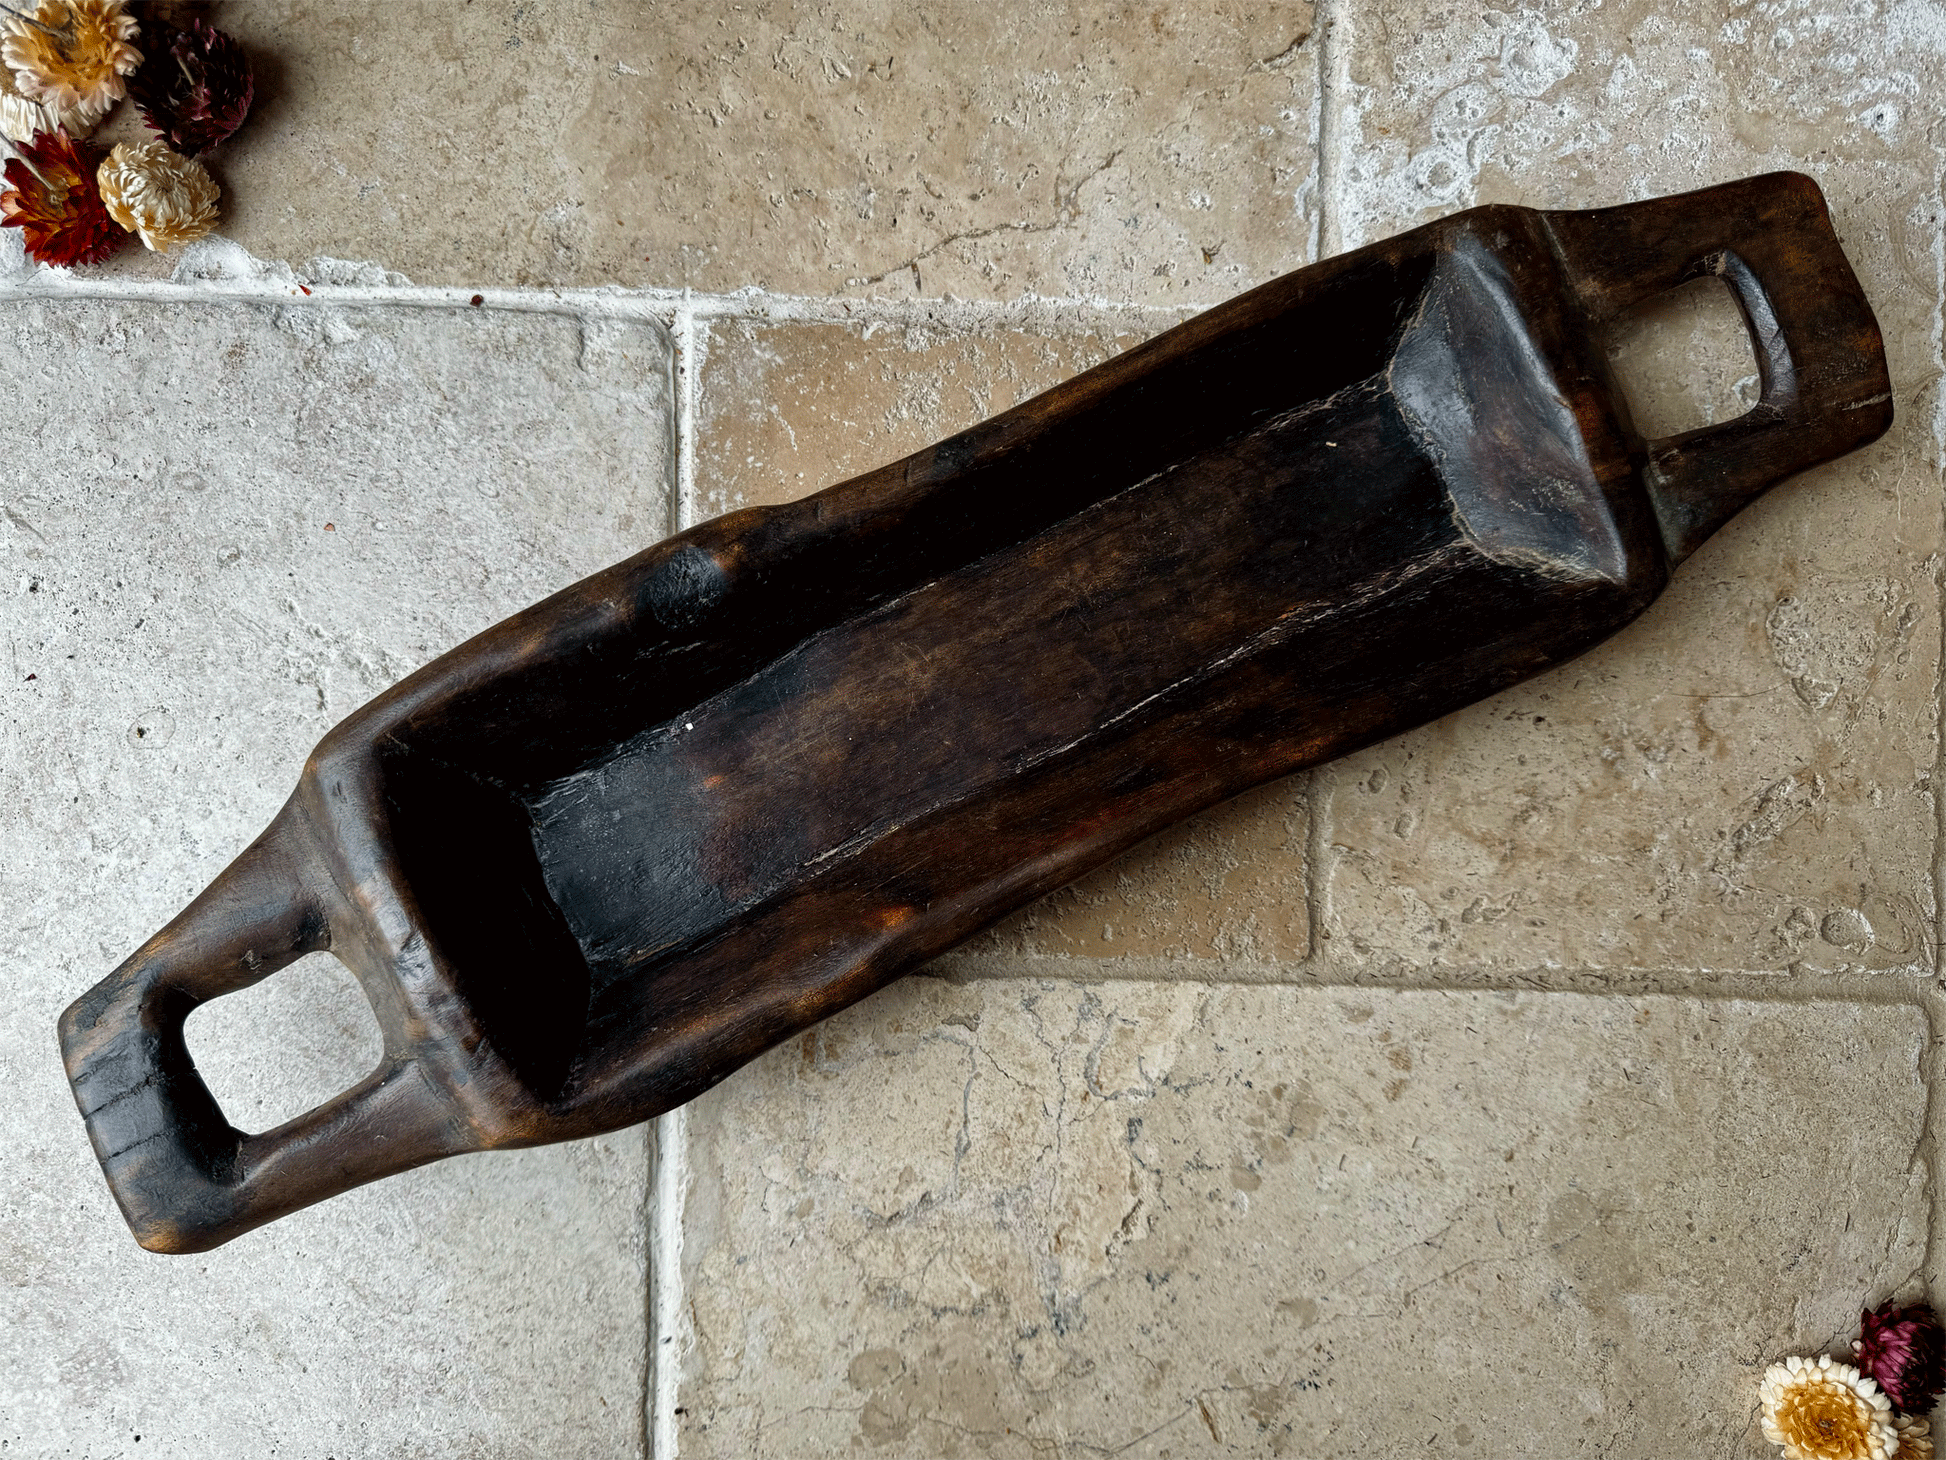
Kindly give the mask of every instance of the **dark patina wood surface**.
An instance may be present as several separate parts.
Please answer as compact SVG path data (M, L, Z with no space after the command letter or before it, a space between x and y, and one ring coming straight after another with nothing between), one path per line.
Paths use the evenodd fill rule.
M968 432L807 500L715 519L575 585L450 652L363 708L323 739L275 823L191 907L63 1015L60 1034L76 1097L114 1193L143 1246L200 1251L310 1202L447 1154L581 1137L640 1121L687 1101L766 1048L1167 825L1244 789L1421 723L1582 652L1633 619L1709 532L1771 483L1878 437L1893 414L1879 331L1810 179L1779 173L1680 197L1585 213L1480 208L1279 279ZM383 1064L355 1089L276 1131L245 1135L225 1120L189 1060L182 1025L194 1006L328 947L359 975L385 1032ZM1637 438L1595 338L1627 307L1707 271L1729 283L1747 316L1762 369L1762 403L1739 420L1656 443Z

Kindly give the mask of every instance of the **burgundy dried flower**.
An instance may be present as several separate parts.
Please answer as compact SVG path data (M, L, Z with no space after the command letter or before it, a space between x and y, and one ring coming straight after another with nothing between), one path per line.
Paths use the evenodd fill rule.
M108 214L97 181L97 156L58 129L15 145L18 155L4 162L4 177L11 186L0 194L0 226L22 228L27 253L41 263L64 266L103 261L129 236Z
M234 38L198 19L188 28L150 37L147 58L127 85L147 125L162 136L180 155L192 157L229 137L245 121L254 97L254 81L242 49Z
M1889 1300L1877 1309L1865 1311L1861 1317L1862 1338L1853 1345L1861 1369L1874 1380L1900 1413L1924 1415L1931 1412L1946 1384L1946 1331L1930 1306L1923 1303L1897 1309Z

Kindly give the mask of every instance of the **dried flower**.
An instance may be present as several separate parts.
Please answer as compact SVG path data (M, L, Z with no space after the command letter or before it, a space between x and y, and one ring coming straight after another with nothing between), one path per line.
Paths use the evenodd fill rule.
M142 53L129 43L139 31L135 18L125 13L121 0L41 0L32 16L11 12L0 29L0 58L13 73L21 96L54 108L59 115L78 110L90 129L126 91L125 78L142 64Z
M29 141L39 133L64 130L72 137L83 137L92 131L98 117L78 108L63 111L24 97L19 91L12 72L0 65L0 134L13 141Z
M1895 1420L1899 1441L1896 1460L1934 1460L1935 1448L1928 1419L1909 1416L1900 1416Z
M10 72L0 67L0 133L14 141L29 141L37 132L49 130L51 122L40 105L21 96Z
M147 58L129 83L129 91L148 125L181 154L192 157L226 139L245 121L254 97L253 77L241 47L233 37L197 19L188 30L178 29L163 36L151 36Z
M117 145L98 171L101 195L111 217L137 233L150 250L164 252L206 236L216 227L219 190L201 163L174 153L159 139Z
M1768 1367L1761 1385L1763 1431L1767 1439L1780 1446L1788 1460L1886 1460L1897 1452L1900 1443L1888 1400L1879 1392L1876 1384L1853 1367L1823 1356L1813 1359L1793 1356Z
M1890 1300L1877 1309L1864 1312L1861 1317L1862 1338L1852 1345L1862 1370L1874 1379L1899 1412L1914 1414L1929 1414L1946 1386L1946 1332L1930 1307L1923 1303L1896 1309Z
M10 187L0 194L0 226L22 228L27 253L39 262L64 266L103 261L128 235L109 217L99 188L94 154L61 131L16 144L18 155L5 161L4 175Z

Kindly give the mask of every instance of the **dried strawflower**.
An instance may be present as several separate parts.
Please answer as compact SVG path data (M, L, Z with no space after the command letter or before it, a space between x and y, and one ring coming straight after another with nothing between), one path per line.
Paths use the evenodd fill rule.
M52 124L40 105L21 96L10 72L0 67L0 133L14 141L28 141L38 132L48 130Z
M1762 1426L1766 1438L1780 1446L1788 1460L1887 1460L1899 1450L1899 1440L1888 1399L1858 1369L1823 1356L1814 1359L1793 1356L1770 1366L1761 1382Z
M1924 1415L1932 1410L1946 1384L1946 1332L1931 1307L1923 1303L1897 1308L1890 1300L1877 1309L1865 1311L1861 1317L1862 1337L1852 1345L1862 1371L1874 1379L1899 1412Z
M128 235L109 216L98 186L95 156L65 133L58 131L16 144L17 155L5 161L4 175L10 186L0 194L0 226L22 228L27 253L39 262L64 266L103 261Z
M57 114L79 112L90 129L126 91L125 78L141 65L143 54L130 43L139 31L135 18L126 13L121 0L41 0L32 14L9 13L0 32L0 60L12 71L21 96L54 108Z
M61 111L25 97L19 91L12 72L0 65L0 134L13 141L29 141L39 133L63 130L73 137L83 137L93 130L97 118L77 108Z
M127 86L147 125L184 156L194 156L229 137L245 121L254 97L253 77L241 47L233 37L198 19L187 30L179 29L162 36L150 35L147 58Z
M1900 1416L1895 1420L1899 1443L1896 1460L1934 1460L1935 1448L1928 1419L1909 1416Z
M219 189L205 168L198 162L175 153L159 140L118 144L99 168L99 184L107 210L116 221L137 233L148 248L161 253L207 236L216 227Z

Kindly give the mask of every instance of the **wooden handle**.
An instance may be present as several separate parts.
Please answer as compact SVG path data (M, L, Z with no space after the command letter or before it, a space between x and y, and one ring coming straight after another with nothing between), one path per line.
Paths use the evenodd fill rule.
M438 1139L438 1124L407 1060L390 1060L361 1084L273 1132L247 1136L227 1121L189 1056L183 1031L190 1012L209 999L250 986L330 941L323 902L296 870L309 862L296 847L302 818L290 807L185 910L106 979L63 1012L60 1033L66 1067L79 1108L113 1194L141 1246L166 1253L206 1250L275 1217L368 1179L429 1160L456 1147ZM320 1147L336 1152L331 1160L311 1159ZM360 1128L378 1138L344 1140Z
M1834 458L1882 435L1892 422L1893 405L1880 328L1843 250L1817 184L1803 173L1777 172L1694 193L1598 210L1546 213L1553 240L1592 323L1611 322L1633 306L1700 276L1716 275L1730 287L1750 330L1762 379L1759 403L1736 419L1649 443L1648 485L1672 562L1680 562L1744 505L1781 478Z

